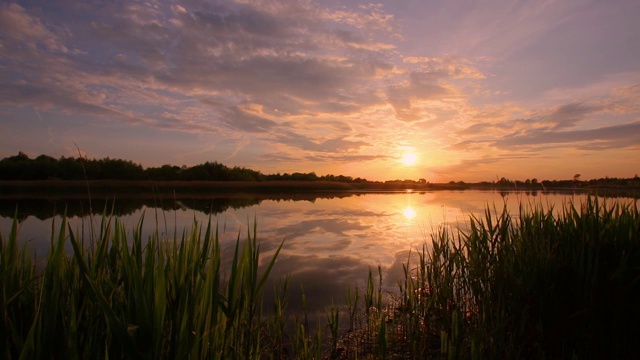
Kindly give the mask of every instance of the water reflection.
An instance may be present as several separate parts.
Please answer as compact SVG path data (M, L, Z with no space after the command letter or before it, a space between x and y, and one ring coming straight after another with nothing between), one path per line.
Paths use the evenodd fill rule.
M499 211L506 207L514 214L518 213L520 204L538 204L559 208L568 201L578 203L587 197L583 194L573 194L510 192L503 194L491 191L437 191L384 194L290 194L284 197L244 195L240 197L221 199L142 199L94 200L90 208L113 210L130 234L137 223L144 216L143 237L147 237L157 229L161 235L170 238L193 226L194 220L205 224L211 215L213 224L219 227L223 258L232 259L236 238L244 239L257 222L257 233L264 259L269 258L284 238L284 247L273 270L273 280L291 274L290 303L293 309L300 304L300 289L304 287L309 307L320 318L324 318L325 307L343 300L349 286L363 286L368 271L381 266L385 278L384 285L392 291L411 250L414 254L430 241L429 234L440 226L458 226L465 223L470 216L481 216L488 206ZM78 233L88 234L91 224L99 228L99 219L88 217L89 202L77 200L32 200L20 202L0 201L0 231L4 235L8 234L17 205L20 219L20 238L41 254L47 252L52 223L60 224L61 210L66 208L71 227ZM629 198L621 198L616 201L634 202Z
M407 220L411 220L415 218L416 214L415 210L411 207L409 206L404 209L403 214Z
M153 197L136 197L129 194L114 194L108 197L94 197L90 200L83 196L70 198L50 197L33 197L28 194L0 194L0 217L8 217L13 218L17 211L18 219L34 216L41 220L47 219L65 214L69 216L87 216L107 212L119 216L130 215L144 208L152 208L164 211L185 210L195 210L208 214L217 214L222 213L229 209L237 209L258 205L265 200L284 201L307 201L312 203L319 199L337 199L354 196L361 196L361 193L349 192L314 192L312 193L298 193L276 194L243 193L218 195L214 196L208 194L174 197L161 196Z

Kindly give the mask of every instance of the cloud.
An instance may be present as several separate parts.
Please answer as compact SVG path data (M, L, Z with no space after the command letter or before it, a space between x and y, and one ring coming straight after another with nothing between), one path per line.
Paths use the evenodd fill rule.
M323 7L309 1L222 1L218 2L192 1L178 5L165 2L95 2L54 2L45 7L11 4L2 7L3 25L13 37L3 40L3 45L19 48L25 43L34 44L25 52L0 55L0 61L11 61L11 67L0 68L0 76L9 80L0 88L1 102L7 106L32 106L41 111L88 115L101 119L174 131L211 134L223 138L243 138L253 157L283 162L362 162L388 158L384 150L393 137L401 136L392 121L421 124L422 129L444 121L464 96L453 82L463 80L479 81L485 76L469 61L458 57L400 57L405 62L393 63L399 55L391 40L401 39L399 22L380 5ZM243 155L234 151L240 162ZM396 119L387 115L392 109Z
M266 153L259 156L259 159L267 163L272 163L295 162L300 161L300 158L293 155L287 152L269 152L271 153Z
M483 79L487 77L471 64L469 60L450 56L438 57L424 57L408 56L403 58L403 63L418 65L422 72L427 73L433 78L460 78Z
M488 158L499 159L507 152L532 154L565 146L586 151L633 147L638 138L633 135L640 110L640 88L637 71L617 67L618 74L591 80L591 85L558 82L555 89L540 88L539 97L525 102L514 97L518 86L508 86L510 70L535 83L538 76L550 80L559 67L536 70L516 61L505 63L501 59L528 59L523 50L530 49L558 25L579 28L573 11L583 5L512 3L484 7L413 5L406 9L432 10L428 28L439 32L417 35L407 24L397 3L387 5L276 0L262 1L235 0L173 2L169 1L60 1L43 3L22 1L3 3L0 7L0 111L17 116L21 108L31 107L42 113L47 126L57 131L52 112L78 118L91 115L91 127L103 121L166 130L167 136L179 133L206 134L208 141L219 143L225 139L244 139L228 153L242 165L260 160L294 164L329 163L386 160L402 146L419 147L426 143L465 160L485 151ZM436 43L448 44L445 50L430 46ZM454 29L442 26L447 20L456 25ZM472 49L457 52L457 46Z
M462 51L485 55L489 54L506 57L523 49L550 33L568 23L581 12L589 1L572 3L556 2L534 2L504 1L488 1L481 6L470 6L466 3L459 4L459 11L456 11L454 19L449 18L450 14L442 14L446 20L456 21L456 26L447 34L443 34L456 52Z
M359 11L347 10L345 6L342 10L327 10L329 9L320 10L321 17L325 19L329 19L338 23L342 23L356 28L362 30L366 34L378 35L383 34L387 34L394 37L401 37L399 30L399 26L393 15L386 12L383 5L370 3L365 5L358 5Z
M57 35L51 30L39 19L30 15L25 8L15 3L5 3L0 6L0 34L2 34L0 40L0 47L7 56L14 57L13 53L34 52L37 47L41 47L48 51L66 52L67 48L60 42Z
M582 148L586 149L594 147L588 143L593 143L599 148L623 148L632 147L636 148L640 146L640 122L602 127L585 130L561 131L537 130L530 131L525 133L509 135L493 141L491 145L501 149L509 149L519 146L541 146L551 144L565 144L566 146Z
M393 108L398 119L404 121L415 121L423 119L424 115L421 111L418 105L419 100L438 99L450 95L450 90L431 79L431 74L427 73L412 73L407 83L400 85L394 86L389 89L387 99Z
M335 236L347 237L349 232L358 231L362 231L368 229L368 227L361 224L357 221L348 220L344 218L323 218L319 216L319 218L311 220L305 220L295 225L289 226L285 229L283 236L289 239L303 238L311 233L329 233ZM292 250L297 250L296 246L292 245ZM295 244L296 242L291 243Z
M319 155L310 155L305 157L305 160L316 162L341 162L354 163L359 162L385 159L391 158L386 155L370 155L348 154L321 154Z
M465 152L498 150L521 153L532 153L563 148L586 150L625 149L637 148L640 143L640 137L637 132L640 128L640 124L638 122L626 124L602 127L584 130L554 131L546 129L532 129L525 131L514 132L504 136L460 141L451 145L451 149Z
M365 6L355 10L320 8L309 2L293 2L247 3L224 1L214 4L194 2L178 6L161 3L155 5L147 4L92 3L96 8L88 15L89 6L66 4L65 11L54 12L55 6L37 11L43 19L28 15L30 11L14 3L3 7L3 17L14 20L4 23L8 34L17 34L12 39L14 44L40 42L53 44L46 49L37 49L38 58L49 58L58 70L86 87L116 85L125 91L137 89L178 92L186 96L223 94L238 101L246 101L264 105L267 112L283 106L282 98L288 99L287 114L298 115L306 111L341 113L352 113L363 107L384 103L384 99L368 89L384 76L392 75L395 68L389 61L389 46L382 46L370 35L369 31L384 32L391 36L397 35L392 15L385 15L382 6ZM426 96L430 93L444 93L440 85L427 83L423 75L469 76L470 66L452 65L452 61L430 59L428 72L412 74L409 89L392 90L394 103L400 102L402 96ZM26 75L25 64L42 64L42 60L33 57L11 69L14 75ZM65 48L64 41L78 51L66 56L52 55L48 50ZM64 37L58 37L45 24L59 22ZM45 66L32 74L36 79L51 76Z
M259 133L264 133L273 130L277 123L274 121L251 113L237 106L232 106L223 110L220 116L219 121L231 128L250 133L254 132Z
M354 163L369 161L382 160L390 158L388 155L364 155L356 153L336 153L330 152L312 153L308 155L303 155L299 153L281 152L273 152L260 155L259 160L260 160L266 163L300 163L307 162L327 164ZM328 171L337 175L339 175L334 171ZM297 168L293 171L298 171L301 169Z
M481 111L455 133L459 140L451 145L451 149L466 151L493 149L508 151L529 151L562 147L586 150L635 148L639 143L637 116L638 110L637 103L640 99L640 85L631 85L612 90L608 90L608 94L597 96L593 94L589 97L550 107L528 112L530 116L519 118L505 118L514 110L507 105L502 109L492 109L488 111Z
M470 65L468 60L447 56L440 58L412 57L405 57L403 61L416 69L407 69L404 81L389 87L387 91L387 99L393 108L398 119L408 122L432 120L436 109L449 108L451 101L455 102L465 97L461 91L453 85L453 81L458 79L479 80L485 77L481 72Z
M275 136L278 143L285 144L297 148L314 152L338 154L344 152L358 149L364 146L371 145L363 141L357 141L347 140L346 136L342 136L320 140L314 140L310 138L293 132L286 131Z
M497 130L505 130L509 128L507 125L500 123L490 123L476 123L467 127L463 129L458 132L459 135L471 135L488 133L493 132Z
M240 151L252 143L250 141L246 139L240 139L234 143L235 148L232 153L227 156L224 160L228 160L232 159L236 156L237 156Z
M469 159L461 160L454 164L444 166L436 167L432 169L433 172L440 175L461 174L467 174L474 171L474 169L482 168L484 166L488 164L493 164L504 160L500 158L483 158L481 159Z
M234 131L258 135L274 131L283 135L270 138L313 152L358 148L366 145L363 141L348 140L350 127L336 128L334 119L326 116L356 114L364 108L384 104L385 100L376 89L376 83L395 69L388 60L388 47L374 39L368 31L394 33L393 18L385 15L382 6L334 10L319 7L307 1L245 2L223 1L215 4L195 1L179 5L164 3L53 3L46 7L5 5L1 9L4 49L19 49L28 44L28 52L3 52L0 60L13 62L11 66L0 68L0 74L6 80L2 101L5 105L23 106L28 105L59 112L80 112L119 121L182 131L220 133ZM317 139L304 134L302 124L312 119L318 125L327 119L331 132Z
M554 108L551 112L537 119L536 121L552 124L554 129L560 129L574 126L585 119L588 115L599 112L603 110L601 106L585 104L586 103L571 103Z
M0 84L0 104L25 105L34 105L42 109L49 109L55 106L60 106L69 112L78 112L82 114L120 118L127 117L123 113L103 105L90 94L80 95L72 89L62 86L50 86L34 85L23 82L9 84Z

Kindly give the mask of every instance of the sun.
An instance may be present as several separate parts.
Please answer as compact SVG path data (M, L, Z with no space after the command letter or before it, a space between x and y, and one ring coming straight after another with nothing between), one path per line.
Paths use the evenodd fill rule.
M415 164L417 160L417 156L413 153L405 153L400 160L403 164L410 166Z

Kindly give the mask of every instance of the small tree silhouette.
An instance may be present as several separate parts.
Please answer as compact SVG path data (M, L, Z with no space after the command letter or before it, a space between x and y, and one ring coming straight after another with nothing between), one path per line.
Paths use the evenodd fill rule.
M580 181L579 179L581 175L582 174L575 174L573 178L573 183L574 187L579 185Z

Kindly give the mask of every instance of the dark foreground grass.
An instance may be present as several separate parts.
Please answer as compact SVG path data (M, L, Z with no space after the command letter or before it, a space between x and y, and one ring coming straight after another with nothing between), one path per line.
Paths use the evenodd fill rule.
M172 239L160 239L158 233L143 241L141 234L142 222L138 224L131 239L116 218L103 216L97 238L85 245L64 222L55 233L53 226L51 246L43 269L38 271L25 246L17 247L17 224L15 220L9 237L0 241L2 280L0 333L2 358L15 359L53 358L66 359L137 358L154 359L167 358L250 359L276 352L283 339L266 336L262 330L272 321L262 314L262 290L282 244L263 272L259 274L259 245L251 231L241 247L238 239L228 275L223 278L221 268L221 254L217 231L209 226L202 230L196 222L190 231ZM73 247L73 255L65 254L64 244L69 241Z
M228 359L289 358L412 359L435 358L466 359L557 359L636 358L640 357L640 218L637 205L605 205L591 198L581 205L570 204L558 211L537 206L523 207L519 215L487 210L483 219L471 218L466 233L443 227L432 235L432 241L407 260L398 288L389 298L382 290L382 270L370 274L363 289L355 288L345 294L346 303L327 309L327 326L310 330L303 315L289 316L286 309L288 280L284 280L268 313L263 307L262 291L280 248L264 267L260 267L260 250L254 232L248 231L246 242L238 240L229 271L221 271L221 252L216 229L196 223L180 237L142 239L140 222L130 238L118 220L105 215L94 239L77 239L65 223L52 227L51 248L43 266L37 266L25 246L18 247L17 221L8 237L0 239L1 294L0 349L2 358L63 358ZM64 244L71 242L73 254L64 252ZM293 318L293 326L286 325Z
M432 235L432 247L426 246L404 265L404 277L398 281L398 291L388 306L380 306L380 294L374 287L374 280L370 275L365 296L375 301L365 301L368 307L366 325L343 339L344 347L340 348L343 358L379 358L516 359L640 359L640 217L637 204L605 206L593 198L577 206L570 204L558 212L540 207L521 208L520 214L514 215L487 210L483 219L471 218L468 231L454 233L444 227Z

